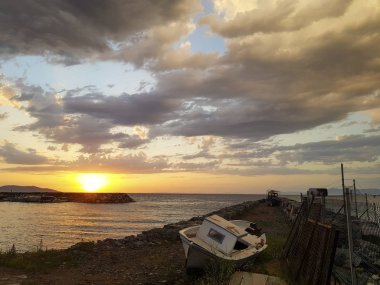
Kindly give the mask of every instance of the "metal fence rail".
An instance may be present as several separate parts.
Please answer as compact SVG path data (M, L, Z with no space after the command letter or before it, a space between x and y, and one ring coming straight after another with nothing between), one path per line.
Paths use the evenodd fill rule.
M352 188L346 200L350 203L350 216L353 239L353 263L357 277L357 284L365 284L369 283L376 284L380 284L380 281L375 279L380 275L380 198L361 193L359 189L354 192ZM348 252L347 223L345 212L343 195L339 196L334 196L326 197L325 202L325 218L331 223L337 227L341 235L337 251L337 256L335 262L334 274L342 284L351 284L351 280L347 278L348 271L346 265Z

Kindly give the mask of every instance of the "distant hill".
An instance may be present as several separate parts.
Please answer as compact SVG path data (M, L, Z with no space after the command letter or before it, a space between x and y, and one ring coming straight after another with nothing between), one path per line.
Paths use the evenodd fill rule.
M42 188L34 186L24 186L10 185L6 185L4 186L0 186L0 192L61 192L56 190L55 190L47 188Z

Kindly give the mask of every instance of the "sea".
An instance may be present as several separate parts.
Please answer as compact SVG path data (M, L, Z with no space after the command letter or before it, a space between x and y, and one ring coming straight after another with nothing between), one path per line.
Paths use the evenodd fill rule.
M18 252L33 251L40 249L60 249L67 248L80 241L95 241L110 238L123 238L131 235L135 235L149 229L162 227L166 224L190 219L191 217L203 215L222 208L247 201L252 201L264 198L266 195L238 195L230 194L226 195L204 194L129 194L137 202L122 204L109 204L63 203L34 203L0 202L0 250L4 252L10 249L14 243Z

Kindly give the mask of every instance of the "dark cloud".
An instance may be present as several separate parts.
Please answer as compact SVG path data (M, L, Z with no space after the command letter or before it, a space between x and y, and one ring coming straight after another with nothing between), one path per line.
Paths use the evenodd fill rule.
M98 151L101 145L113 142L121 141L128 137L128 135L120 132L112 134L111 129L115 126L109 122L101 120L95 120L89 116L79 116L66 121L65 125L53 129L49 128L39 128L39 132L45 135L47 138L59 143L74 144L80 144L82 147L82 151L90 153ZM36 124L32 125L32 129L36 129Z
M2 30L0 37L0 55L7 56L21 54L25 54L51 56L53 60L62 62L69 65L79 63L81 58L90 58L100 54L112 53L119 43L132 44L144 35L149 29L158 25L165 26L176 21L182 21L200 7L198 1L192 0L171 1L165 0L154 1L150 0L133 1L115 0L85 0L81 1L69 0L45 0L41 1L33 0L23 0L15 2L11 0L6 0L0 2L0 19Z
M57 150L58 149L54 146L51 146L51 145L47 147L48 150L53 151Z
M141 138L140 136L136 135L128 135L127 137L123 139L121 143L119 145L120 148L125 148L132 149L140 147L150 142L150 139L148 138Z
M181 102L179 99L171 98L166 98L157 94L148 94L137 94L131 95L127 94L123 94L119 96L107 96L99 94L89 94L81 96L68 96L64 98L64 109L67 113L88 114L95 118L107 119L118 125L132 126L142 124L157 124L162 123L172 118L171 113L175 111L179 107Z
M252 143L251 145L247 140L243 140L240 145L237 141L225 141L226 149L217 155L218 159L223 162L219 171L239 175L280 174L307 174L308 172L318 174L336 174L340 163L344 163L350 166L350 173L362 173L373 174L374 170L372 163L378 163L380 156L380 150L378 146L380 142L380 136L353 135L340 137L335 140L327 140L309 143L298 143L294 145L287 146L277 145L272 142ZM323 169L314 166L319 166L323 165Z
M326 164L336 164L342 162L373 162L380 158L380 136L373 136L369 137L361 135L351 136L343 138L339 140L334 140L303 144L297 144L293 146L285 147L278 147L271 150L277 152L276 157L281 161L285 163L292 162L304 163L309 162L320 162Z
M98 154L97 155L81 156L77 159L72 161L49 161L49 165L45 166L35 165L37 166L0 168L1 171L28 172L48 173L54 171L63 171L67 172L78 171L89 171L94 172L98 171L102 172L130 174L143 173L156 173L167 172L170 165L168 161L163 157L158 156L150 158L143 152L124 155L116 155L110 156ZM16 162L5 161L9 163L20 164L40 164L31 162L38 162L38 158L32 158L33 153L28 153L20 152L20 154L15 150L12 159L18 161ZM3 146L0 150L0 155L2 155L1 151L5 148ZM20 157L13 158L18 155ZM10 149L7 146L7 151ZM24 163L29 161L31 163ZM47 162L46 158L44 161Z
M186 155L182 157L185 161L186 160L201 158L210 159L214 159L217 157L216 156L210 153L212 149L216 142L216 139L212 137L207 137L209 138L202 138L200 143L197 147L201 150L199 152L191 155Z
M110 156L93 155L88 157L80 157L78 160L71 163L71 169L86 171L104 171L112 173L122 173L126 174L133 173L156 173L163 172L169 167L169 163L166 159L162 157L158 157L148 158L146 154L142 152L134 154L122 155L110 157Z
M0 3L0 21L4 23L0 37L0 53L4 55L27 54L43 54L51 60L74 64L83 58L96 60L105 59L129 61L154 73L158 85L150 87L142 81L137 95L123 93L118 96L108 96L89 86L75 90L67 90L58 96L56 92L16 82L20 93L16 94L6 85L1 86L3 94L31 116L36 121L16 129L38 132L52 142L64 144L65 148L72 144L81 144L85 153L105 153L103 147L107 144L129 149L142 147L158 136L215 136L231 141L224 152L213 148L218 144L211 141L201 142L195 154L177 155L181 160L170 163L164 158L149 158L144 154L108 157L102 156L82 158L79 164L88 167L92 164L112 171L122 167L131 171L161 171L168 168L186 170L216 169L226 167L230 173L263 174L301 174L309 171L292 168L295 164L318 163L331 165L342 161L373 162L379 159L379 139L376 133L379 120L378 112L373 114L373 136L350 136L337 141L331 140L285 147L261 142L280 134L289 134L344 119L353 112L373 109L380 107L380 35L380 11L369 2L340 0L315 2L305 1L258 1L258 9L239 13L231 21L212 15L200 21L225 38L226 51L223 55L193 53L190 44L182 41L181 47L172 47L194 29L191 19L199 1L117 1L22 1L16 4L10 1ZM116 130L120 126L149 128L149 136L141 136Z
M0 147L0 155L6 163L13 164L33 165L44 164L48 163L48 159L45 157L36 153L37 152L33 149L29 149L26 151L24 151L17 149L15 145L7 142L6 142L1 146Z
M380 135L369 136L361 135L352 135L338 138L335 140L326 140L317 142L305 143L298 143L290 146L274 145L271 143L254 143L254 148L244 140L240 148L236 148L237 142L233 142L230 146L226 143L226 152L219 156L219 158L230 161L237 166L258 166L263 163L271 167L286 167L310 163L314 164L335 165L344 162L349 163L358 162L362 163L375 162L380 158L380 149L378 146L380 143Z
M78 144L82 146L82 151L87 152L95 152L104 144L120 141L124 143L128 140L130 136L124 133L111 131L115 126L111 121L98 118L94 118L87 114L71 115L65 113L63 106L62 98L54 92L48 92L39 87L27 85L19 80L14 87L20 94L12 97L12 101L23 104L18 107L28 112L30 116L37 121L30 124L19 126L14 129L17 131L34 131L43 135L50 141L62 144ZM67 92L75 93L79 90L72 90Z
M277 4L269 4L263 8L267 13L263 13L259 8L250 12L237 14L233 21L244 23L251 12L258 17L276 17L276 21L263 21L265 29L253 24L240 33L241 28L231 29L231 38L226 41L228 49L222 57L212 57L212 63L201 69L191 69L183 60L175 61L177 52L184 52L179 58L188 60L192 55L187 54L188 47L175 51L165 45L161 40L170 45L184 35L181 29L176 30L176 26L185 28L191 8L184 8L191 2L184 2L181 11L186 11L178 19L184 20L166 26L172 29L170 33L161 25L149 33L137 38L133 45L124 47L119 51L127 57L150 58L156 73L157 87L149 93L114 96L108 96L88 90L87 94L68 93L62 100L62 106L52 104L43 108L33 105L27 110L39 118L38 127L43 124L64 125L62 113L77 116L83 114L118 125L130 126L143 125L151 128L152 137L161 135L202 136L210 135L235 138L247 138L258 141L280 134L288 134L343 119L350 113L380 106L379 81L380 71L378 62L380 39L377 32L380 22L377 14L357 1L347 2L337 0L318 3L282 1ZM77 6L70 2L65 3L89 21L99 21L100 31L115 37L124 33L134 33L157 20L161 23L162 19L155 16L146 24L135 18L118 20L119 11L115 11L115 19L109 19L108 15L116 8L123 11L117 4L97 1L89 11L83 11L83 3ZM99 19L97 5L112 5L110 12L106 7L105 19ZM176 71L164 72L169 68L163 63L172 56ZM124 21L131 22L131 27L127 27L128 32L114 27ZM360 15L354 22L352 15L357 8ZM18 100L28 99L29 93L24 93ZM366 12L372 12L367 18L361 15ZM51 114L43 120L43 113ZM153 5L147 13L158 7ZM225 25L237 26L227 21ZM283 27L288 32L283 32L279 27ZM134 55L127 51L133 48ZM62 108L61 113L53 108Z

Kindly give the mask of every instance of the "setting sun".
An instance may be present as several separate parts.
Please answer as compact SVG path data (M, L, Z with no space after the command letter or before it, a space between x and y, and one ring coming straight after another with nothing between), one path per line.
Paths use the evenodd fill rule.
M106 175L102 174L81 174L77 176L77 179L81 185L82 188L87 191L90 192L96 191L105 186L109 183L108 178Z

